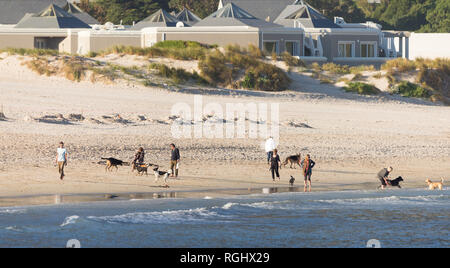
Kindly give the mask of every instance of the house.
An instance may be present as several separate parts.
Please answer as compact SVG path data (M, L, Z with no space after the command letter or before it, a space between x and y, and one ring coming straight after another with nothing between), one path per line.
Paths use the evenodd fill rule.
M257 17L266 21L288 27L301 28L304 32L303 59L309 61L330 61L348 64L373 63L378 63L385 60L381 53L382 49L383 33L379 25L370 22L358 24L352 24L346 23L342 18L337 18L333 21L329 19L305 1L299 0L220 0L219 7L232 3L244 8L251 8L251 12Z
M37 13L26 13L23 17L14 27L10 27L0 28L0 48L20 48L33 49L33 48L58 50L62 52L73 53L77 53L78 41L78 32L82 30L90 29L91 27L76 17L68 13L54 3Z
M158 42L166 40L176 40L195 41L206 44L224 46L231 44L235 44L246 47L251 44L270 53L280 53L288 51L294 55L302 56L303 36L303 32L301 29L287 28L280 25L258 19L249 13L233 3L229 3L218 10L206 18L198 22L191 27L186 27L146 28L142 29L143 35L143 46L148 47Z
M0 28L11 26L12 27L18 23L27 13L33 13L35 14L40 12L47 7L52 4L61 8L70 13L85 23L90 25L99 24L97 20L81 10L77 5L65 0L0 0Z

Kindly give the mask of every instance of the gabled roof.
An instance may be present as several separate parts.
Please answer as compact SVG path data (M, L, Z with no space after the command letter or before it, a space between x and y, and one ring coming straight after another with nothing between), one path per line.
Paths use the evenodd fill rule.
M166 11L162 9L161 9L151 15L138 23L132 27L130 28L133 30L140 30L147 27L175 27L179 20L175 17Z
M199 26L248 26L260 28L277 28L283 26L261 20L252 15L248 12L233 3L228 3L220 9L195 25L196 27Z
M191 11L188 9L185 8L175 16L178 20L183 22L184 23L192 26L193 25L202 20L201 19Z
M51 4L54 4L59 7L63 7L69 2L66 0L0 0L0 24L16 24L28 13L35 13L35 14L40 12ZM92 21L79 18L83 21L89 25Z
M61 28L91 28L90 26L62 9L54 4L52 4L37 14L33 14L27 13L23 18L14 28Z
M94 24L100 24L98 21L87 13L85 12L79 7L76 4L68 2L63 8L67 13L71 14L79 19L84 22L91 25Z
M224 6L230 3L233 3L245 10L249 11L253 15L257 18L265 21L272 22L276 19L285 8L287 6L293 4L295 0L222 0L222 3Z
M300 23L303 27L308 28L341 28L339 26L327 18L318 11L312 7L308 4L301 0L297 0L294 4L286 7L281 13L275 21L275 23L281 24L288 27L294 27L296 23Z

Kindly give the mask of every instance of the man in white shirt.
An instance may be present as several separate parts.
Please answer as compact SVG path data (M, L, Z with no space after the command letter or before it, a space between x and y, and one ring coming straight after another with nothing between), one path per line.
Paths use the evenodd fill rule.
M64 168L67 164L68 158L67 150L64 147L64 143L62 142L60 142L59 147L57 150L56 163L58 165L59 175L60 173L60 178L62 181L65 175L64 172Z
M269 163L272 157L273 153L273 152L276 148L274 139L272 138L274 137L269 137L266 142L265 145L265 150L267 154L267 162Z

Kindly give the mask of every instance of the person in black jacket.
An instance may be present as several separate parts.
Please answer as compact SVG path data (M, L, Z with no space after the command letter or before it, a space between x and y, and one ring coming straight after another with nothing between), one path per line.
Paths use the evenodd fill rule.
M281 160L277 150L276 148L273 152L272 157L271 155L269 163L270 165L270 169L272 176L273 181L275 182L275 174L279 181L280 179L279 168L281 165Z
M178 177L179 170L180 154L179 149L174 145L176 144L172 144L170 145L171 149L171 157L170 168L172 172L171 175L171 177Z

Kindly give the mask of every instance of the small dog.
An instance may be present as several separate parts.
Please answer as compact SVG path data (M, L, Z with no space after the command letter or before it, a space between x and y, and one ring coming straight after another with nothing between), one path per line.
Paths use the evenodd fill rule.
M145 174L146 175L148 175L148 168L149 166L145 164L135 164L133 165L133 169L132 171L136 170L137 171L137 175L141 175L141 176Z
M295 182L295 179L292 175L291 178L289 182L290 186L293 187Z
M155 168L153 168L154 173L155 177L155 183L157 183L158 182L160 178L162 178L165 184L165 187L169 187L167 183L168 178L171 174L171 171L161 171L159 170L159 166L155 166Z
M116 167L116 171L118 171L118 166L122 166L127 165L127 162L113 158L101 158L102 160L106 160L106 166L105 171L112 171L112 168Z
M444 184L444 180L445 179L441 178L441 182L433 182L429 179L426 180L427 185L428 183L429 190L433 190L438 189L442 191L443 189Z
M146 175L148 175L148 168L152 166L157 166L153 164L146 164L140 163L142 164L137 163L133 163L132 168L132 172L137 171L137 175L141 175L141 176L145 174Z
M295 169L295 165L299 165L300 167L301 156L300 152L299 154L290 156L285 159L285 161L281 165L285 167L288 163L290 163L290 167L291 169Z
M388 185L389 186L401 188L400 183L404 181L402 177L401 176L395 179L396 180L391 180L387 179ZM382 186L381 185L377 188L380 189Z

